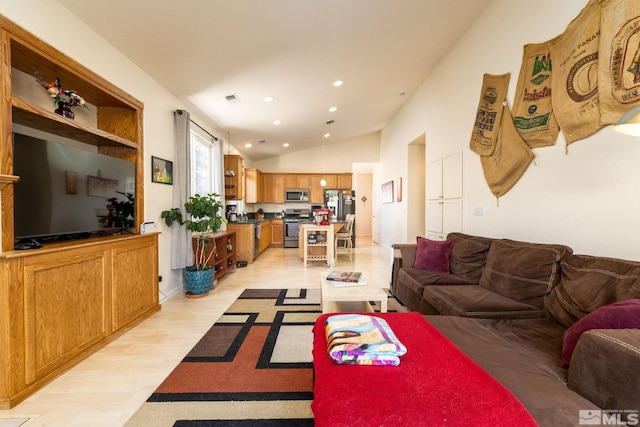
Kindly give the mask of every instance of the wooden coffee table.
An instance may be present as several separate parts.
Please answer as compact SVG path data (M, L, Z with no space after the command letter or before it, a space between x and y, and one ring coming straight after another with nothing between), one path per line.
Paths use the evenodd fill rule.
M365 280L367 284L363 285L343 287L334 286L334 282L326 280L327 273L321 274L321 293L322 309L323 313L342 312L372 312L374 311L368 301L380 301L380 312L386 312L388 295L369 275L363 274L361 280Z

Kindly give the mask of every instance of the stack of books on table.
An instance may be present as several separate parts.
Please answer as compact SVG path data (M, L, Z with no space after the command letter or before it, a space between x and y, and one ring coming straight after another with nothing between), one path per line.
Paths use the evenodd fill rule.
M338 287L361 286L367 285L367 281L362 278L362 272L339 271L335 270L327 275L326 280L332 282L333 286Z

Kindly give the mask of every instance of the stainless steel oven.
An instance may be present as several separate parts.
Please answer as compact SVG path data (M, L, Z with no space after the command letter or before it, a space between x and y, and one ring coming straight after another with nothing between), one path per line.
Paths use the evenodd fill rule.
M310 213L310 209L285 209L284 226L284 248L299 248L299 231L300 223L309 222Z
M284 219L284 248L295 248L299 247L299 219Z

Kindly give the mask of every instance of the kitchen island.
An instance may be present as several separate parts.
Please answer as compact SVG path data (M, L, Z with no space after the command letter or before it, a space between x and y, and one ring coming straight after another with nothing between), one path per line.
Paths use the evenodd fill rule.
M334 228L334 224L325 225L305 224L300 224L299 244L299 248L305 267L307 267L309 262L324 262L329 266L333 265L335 261L334 256L334 239L335 235Z

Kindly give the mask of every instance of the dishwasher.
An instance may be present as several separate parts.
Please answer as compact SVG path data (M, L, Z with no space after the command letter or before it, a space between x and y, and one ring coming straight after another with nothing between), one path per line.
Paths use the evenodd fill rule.
M254 226L254 241L253 256L253 260L254 260L258 257L259 253L259 249L261 234L261 224L259 223L255 223Z

